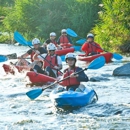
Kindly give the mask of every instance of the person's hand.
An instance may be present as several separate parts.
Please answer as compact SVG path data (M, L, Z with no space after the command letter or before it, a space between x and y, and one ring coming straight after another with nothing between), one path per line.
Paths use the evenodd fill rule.
M54 66L54 68L58 70L60 68L58 66Z
M78 74L72 73L70 76L71 78L76 77L78 77Z
M35 52L38 56L40 53L37 49Z
M22 56L18 56L17 59L22 59L23 57Z

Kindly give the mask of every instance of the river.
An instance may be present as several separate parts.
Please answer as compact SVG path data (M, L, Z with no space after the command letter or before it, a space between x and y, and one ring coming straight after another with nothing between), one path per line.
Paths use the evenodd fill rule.
M37 98L36 100L32 101L24 94L32 88L26 87L27 81L25 77L25 73L21 74L17 74L16 76L9 75L5 75L5 74L2 68L3 63L7 63L10 61L0 63L0 89L1 87L0 94L0 129L3 130L130 130L130 77L116 77L112 76L112 73L115 68L124 64L126 60L130 62L130 58L124 58L123 61L115 61L111 63L107 64L103 67L97 70L88 70L85 72L89 78L95 77L100 81L94 82L89 82L86 84L90 87L94 88L98 95L99 99L96 104L92 104L70 112L62 112L56 111L51 102L49 97L50 89L44 91L42 95ZM1 54L6 54L17 53L18 56L22 54L28 50L28 47L8 45L6 44L0 44Z

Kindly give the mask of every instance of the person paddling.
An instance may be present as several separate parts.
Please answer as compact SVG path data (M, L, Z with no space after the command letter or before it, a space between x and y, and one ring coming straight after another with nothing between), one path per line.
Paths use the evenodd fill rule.
M103 50L100 46L100 45L95 42L94 41L94 35L91 33L90 32L87 36L87 41L82 45L81 50L85 52L87 57L88 56L99 54L102 52L103 52Z
M61 31L61 35L58 40L57 43L63 48L68 48L72 46L72 42L70 38L67 34L66 32L67 30L66 29L62 29Z
M38 38L34 38L32 41L32 44L34 48L33 48L29 50L24 54L18 57L19 60L16 64L16 66L27 66L30 71L31 67L33 70L33 68L36 64L40 66L41 67L42 66L42 62L38 62L34 61L33 57L36 51L38 50L40 53L41 54L47 53L46 49L42 47L40 47L40 40ZM31 58L31 63L32 61L31 65L27 60L24 59L27 58L30 54Z
M62 68L62 62L61 58L57 55L55 54L56 46L52 43L51 43L47 45L47 49L48 53L46 54L42 54L41 56L39 55L40 53L38 50L37 52L34 56L34 60L39 61L43 61L43 69L45 70L43 70L37 65L34 66L34 70L39 73L46 74L49 76L54 77L56 78L58 75L58 70L61 70Z
M63 79L69 76L71 77L59 83L60 85L65 86L67 90L78 91L83 91L85 88L85 86L79 83L82 82L86 82L88 81L88 77L87 76L84 72L84 71L78 74L74 74L77 72L81 71L83 69L81 68L76 66L76 57L74 53L68 53L67 55L66 53L65 60L68 65L68 68L64 70ZM58 89L60 92L63 88L64 87L59 87Z
M62 48L58 45L58 44L56 40L56 33L55 32L51 32L50 34L50 38L45 41L43 45L45 48L46 48L49 43L53 43L57 48L58 50Z

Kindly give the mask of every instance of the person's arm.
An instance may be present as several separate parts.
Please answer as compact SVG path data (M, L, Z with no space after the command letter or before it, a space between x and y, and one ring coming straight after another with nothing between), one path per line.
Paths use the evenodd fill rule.
M87 82L88 81L88 77L87 76L84 72L84 71L78 74L77 75L77 80L80 82ZM77 72L82 70L83 69L79 68L75 71Z
M57 41L58 46L60 43L60 36Z
M27 57L31 54L33 50L31 49L29 50L24 54L18 57L18 59L26 58Z
M38 51L37 50L33 57L34 60L37 61L43 61L47 54L43 54L40 56L39 54L41 53Z
M87 56L88 54L88 43L84 43L81 48L81 50L85 52Z
M72 43L72 40L71 39L67 34L67 37L69 41L69 43L73 44Z

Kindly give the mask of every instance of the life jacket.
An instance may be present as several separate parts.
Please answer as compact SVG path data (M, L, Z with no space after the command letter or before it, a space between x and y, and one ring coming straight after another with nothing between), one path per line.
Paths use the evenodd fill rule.
M60 41L59 39L60 43L69 43L69 40L67 36L62 36L64 35L60 36Z
M31 62L35 61L33 59L33 57L35 53L32 49L32 52L30 56L31 56Z
M66 86L66 87L69 86L75 85L79 85L80 83L77 79L76 77L72 77L67 79L63 81L62 81L61 85ZM75 69L69 71L67 68L64 72L63 78L65 78L69 76L76 71L77 67L73 68Z
M87 42L83 44L82 49L86 54L86 55L95 54L100 54L98 53L103 52L103 50L99 48L102 48L98 45L100 44L94 43L96 42L90 43Z
M57 64L57 55L54 55L53 57L47 54L45 58L46 60L45 59L43 65L44 70L47 66L50 66L52 69L54 66L58 66L58 64ZM50 62L48 63L48 62ZM51 65L51 64L53 64ZM49 63L50 63L50 64Z
M56 40L51 40L52 43L56 46L57 46L57 44Z

